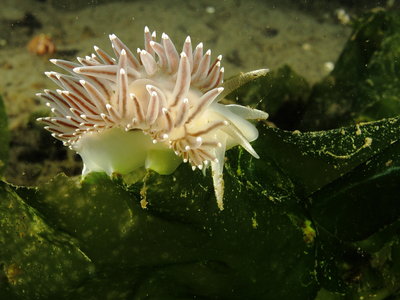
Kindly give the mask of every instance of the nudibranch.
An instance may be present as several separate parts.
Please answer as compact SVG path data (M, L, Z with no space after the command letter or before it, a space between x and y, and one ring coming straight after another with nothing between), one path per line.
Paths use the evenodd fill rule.
M67 71L68 75L55 72L44 73L62 89L45 90L37 95L46 100L52 112L52 116L38 119L53 136L78 153L83 161L83 175L93 171L103 171L110 175L114 173L127 174L143 167L154 170L160 174L171 174L181 162L188 162L195 169L205 170L210 165L218 207L222 210L224 186L223 177L223 169L226 150L239 144L257 159L257 154L249 143L258 137L258 132L255 126L247 120L267 119L268 114L262 111L234 104L224 105L218 102L225 95L223 81L224 69L221 65L222 55L211 61L211 50L203 51L203 43L199 43L193 51L190 37L186 38L180 55L167 34L163 33L160 42L156 42L156 32L151 33L145 26L144 35L144 49L137 49L136 55L114 34L109 35L115 58L94 45L94 53L84 58L78 57L78 63L52 58L51 62Z

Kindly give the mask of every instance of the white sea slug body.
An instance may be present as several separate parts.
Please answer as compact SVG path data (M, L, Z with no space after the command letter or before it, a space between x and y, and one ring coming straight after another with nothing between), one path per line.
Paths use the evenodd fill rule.
M38 119L52 135L74 150L82 157L84 165L83 175L93 171L103 171L109 174L115 173L126 174L144 166L161 174L171 174L182 161L190 163L193 169L204 169L211 165L215 194L219 208L223 210L223 168L226 149L239 145L245 148L249 153L258 158L257 154L249 143L258 137L258 132L254 125L245 119L267 119L268 113L237 105L225 105L218 103L222 90L224 69L221 65L221 55L212 63L210 49L203 54L203 43L198 44L193 51L191 41L188 36L179 55L171 39L164 33L160 43L156 42L156 34L146 27L144 33L145 45L144 49L137 49L136 56L113 34L109 36L116 58L112 57L98 47L94 46L95 54L78 59L79 63L55 59L51 61L56 65L68 71L69 75L53 72L45 72L61 88L55 91L46 90L38 95L46 100L54 116Z

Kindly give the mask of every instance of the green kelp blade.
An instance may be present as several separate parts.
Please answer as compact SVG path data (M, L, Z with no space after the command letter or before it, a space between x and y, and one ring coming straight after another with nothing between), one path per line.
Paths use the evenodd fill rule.
M309 210L318 232L317 254L317 272L320 284L330 291L345 292L348 297L355 298L365 297L373 291L375 295L384 295L385 299L391 297L398 298L400 271L399 241L400 219L399 193L400 185L400 143L396 142L385 150L365 162L350 172L336 180L311 196Z
M252 162L246 163L249 167L243 169L248 171L253 178L260 177L264 167L263 159L267 157L271 158L282 172L288 176L295 186L296 192L301 197L307 196L345 174L374 156L380 153L400 138L400 118L391 118L372 122L362 123L352 126L324 131L302 133L298 131L291 132L269 127L265 125L260 126L260 137L253 144L254 148L261 158L260 160L249 158ZM268 181L263 184L268 187Z
M374 100L361 114L357 119L366 120L377 120L381 118L396 116L400 114L400 30L400 21L396 33L385 38L381 45L380 51L374 54L369 64L370 75L363 86L361 87L364 94L369 96ZM400 18L400 14L398 14L398 18Z
M0 182L0 264L1 268L0 299L59 299L73 288L89 278L96 269L90 260L80 248L78 242L66 234L52 228L38 212L23 201L6 183Z
M140 290L143 297L148 292L162 298L166 296L172 285L180 287L174 293L175 299L184 295L191 297L243 299L312 299L317 289L317 284L313 277L314 263L313 237L307 238L308 224L307 218L299 213L299 209L292 206L297 200L289 181L285 189L274 187L273 194L256 188L255 182L245 183L227 166L228 170L224 174L225 185L224 210L220 212L216 204L209 176L203 177L200 172L192 172L186 165L182 165L172 176L160 176L152 172L146 180L146 199L149 213L155 216L197 228L200 233L207 233L208 238L203 245L204 253L202 258L194 262L171 265L157 270ZM272 177L279 172L273 165L264 176ZM270 186L285 184L276 180ZM143 187L138 183L135 188L139 190ZM286 180L282 173L280 178ZM191 238L199 239L195 235Z
M164 263L168 264L180 259L185 260L193 259L193 255L198 255L201 243L206 242L198 236L196 240L188 240L189 246L178 241L184 235L190 236L194 235L193 229L189 227L182 227L178 236L172 229L177 225L166 220L156 219L140 206L139 195L129 192L121 181L117 179L111 179L104 173L90 173L81 181L77 178L69 178L64 175L57 176L47 184L40 186L37 193L26 199L29 203L44 214L55 228L66 232L82 242L82 248L96 265L122 267L128 266L134 267ZM154 247L158 240L162 241L165 239L172 243L162 246L163 257L157 256L160 250L159 246ZM175 252L180 252L181 257L176 257ZM168 234L162 231L170 227ZM182 251L188 248L194 251Z
M316 222L341 240L348 241L355 241L362 240L375 233L383 228L400 219L400 207L399 203L400 181L400 143L396 142L384 151L365 162L344 176L338 179L318 192L311 196L311 214Z
M391 10L375 9L368 12L354 22L354 29L331 73L313 87L312 93L301 124L300 129L307 130L317 130L335 128L342 126L346 126L355 122L378 120L383 118L394 117L400 114L400 63L399 59L400 53L400 11L395 9Z
M112 295L117 299L124 299L149 297L167 299L195 297L240 299L247 298L269 298L277 296L281 299L312 299L318 288L313 276L314 268L313 238L305 240L307 219L292 208L296 198L289 184L286 190L276 189L274 197L279 191L282 202L271 201L268 193L264 194L248 185L243 185L236 175L225 173L225 210L221 213L216 204L210 176L203 176L202 172L194 172L184 163L173 175L163 176L150 171L143 180L130 188L117 179L111 179L105 174L91 173L81 182L73 178L58 176L49 184L39 187L36 193L22 191L28 202L43 214L51 225L74 237L95 266L96 273L78 287L69 291L75 299L95 299L104 295ZM271 177L276 170L272 169Z

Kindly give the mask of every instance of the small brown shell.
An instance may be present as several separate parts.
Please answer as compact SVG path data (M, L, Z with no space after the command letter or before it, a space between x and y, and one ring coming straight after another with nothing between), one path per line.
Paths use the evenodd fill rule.
M33 37L30 41L27 46L27 49L32 53L38 55L43 55L52 54L56 52L56 48L55 44L50 36L42 33Z

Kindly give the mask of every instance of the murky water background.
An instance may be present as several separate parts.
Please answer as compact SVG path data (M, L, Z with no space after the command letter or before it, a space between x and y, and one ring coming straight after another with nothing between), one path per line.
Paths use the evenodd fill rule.
M182 44L186 36L190 35L194 44L203 41L205 49L211 48L213 57L222 54L226 78L241 72L262 68L274 69L287 64L312 84L329 73L351 31L349 23L351 17L375 5L386 5L378 1L277 1L267 0L185 1L181 0L163 1L90 1L2 0L0 15L0 92L5 102L13 137L8 177L10 181L20 184L33 184L45 174L54 174L61 170L69 174L79 174L80 160L69 152L31 130L35 116L45 109L35 94L45 88L55 88L54 84L44 75L44 71L58 69L49 62L48 58L60 58L70 60L93 53L93 44L112 52L108 37L109 33L114 33L134 50L143 44L143 28L147 25L161 37L162 32L167 32L176 45ZM45 35L55 48L55 52L42 55L35 54L35 42L28 51L27 45L40 35ZM41 150L44 145L49 148L45 154Z

